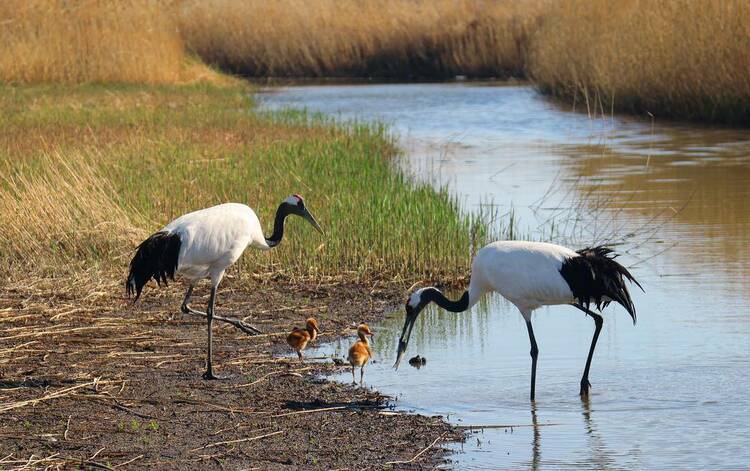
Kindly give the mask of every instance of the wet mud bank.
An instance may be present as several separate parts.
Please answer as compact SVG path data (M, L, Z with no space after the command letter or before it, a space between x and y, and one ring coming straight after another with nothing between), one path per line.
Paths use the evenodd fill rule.
M199 467L203 468L314 469L420 468L442 464L448 456L441 444L462 439L462 432L437 418L394 412L387 397L372 390L326 380L326 375L342 370L331 359L309 358L303 363L287 355L286 334L295 325L302 326L306 317L317 317L323 333L318 343L353 335L356 322L376 322L400 303L402 288L391 285L331 284L299 284L281 280L242 284L230 279L218 297L217 313L242 318L260 328L265 335L250 337L228 324L214 323L214 368L229 379L209 382L201 380L205 359L206 329L203 319L179 314L182 287L178 283L158 292L151 288L136 306L104 289L80 299L72 292L23 287L0 288L0 467L89 467L104 469ZM198 309L206 300L202 289L193 302Z

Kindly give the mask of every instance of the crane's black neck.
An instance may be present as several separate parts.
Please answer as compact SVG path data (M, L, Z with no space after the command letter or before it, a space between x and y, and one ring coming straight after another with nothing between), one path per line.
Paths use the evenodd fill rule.
M466 311L469 307L469 292L465 291L460 299L456 301L452 301L447 298L438 290L434 288L429 288L424 291L423 298L430 302L434 302L442 308L452 312L461 312Z
M269 247L274 247L280 243L283 237L284 229L284 223L285 219L288 215L293 213L293 206L283 201L279 206L276 212L274 223L273 231L270 237L266 237L266 242Z

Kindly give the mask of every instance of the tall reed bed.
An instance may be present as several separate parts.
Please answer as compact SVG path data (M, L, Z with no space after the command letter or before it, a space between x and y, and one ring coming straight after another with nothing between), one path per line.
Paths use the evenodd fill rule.
M750 2L742 0L673 0L661 1L637 0L563 0L551 4L532 45L530 73L543 91L569 99L574 99L590 109L609 112L612 108L669 117L750 124Z
M511 1L482 0L320 0L313 2L302 0L209 0L183 2L180 8L180 27L187 46L205 60L224 68L252 76L297 77L427 77L432 78L451 77L457 74L487 77L523 76L528 38L535 28L544 4L543 0Z
M127 0L115 2L100 0L63 1L59 0L3 0L0 4L0 43L2 47L0 54L0 78L7 82L71 82L108 81L154 83L175 82L180 79L185 61L184 49L174 21L165 2L146 0Z
M254 114L248 90L205 86L175 87L86 86L74 88L41 87L6 88L0 94L0 173L5 176L0 182L0 272L7 274L22 271L56 272L98 265L110 272L124 272L137 242L181 213L226 201L245 202L257 210L268 234L277 204L291 193L301 193L327 233L324 238L295 218L288 223L288 239L270 254L249 250L243 266L288 275L341 275L350 280L377 277L408 279L425 276L456 277L465 273L470 259L469 247L489 237L484 219L462 215L455 201L445 192L414 184L391 164L395 149L382 128L367 126L337 127L319 118L288 112Z

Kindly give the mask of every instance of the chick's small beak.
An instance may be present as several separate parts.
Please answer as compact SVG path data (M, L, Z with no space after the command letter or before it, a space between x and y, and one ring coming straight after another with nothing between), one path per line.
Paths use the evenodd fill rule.
M302 217L310 223L316 230L322 234L326 234L324 232L318 223L310 212L305 208Z

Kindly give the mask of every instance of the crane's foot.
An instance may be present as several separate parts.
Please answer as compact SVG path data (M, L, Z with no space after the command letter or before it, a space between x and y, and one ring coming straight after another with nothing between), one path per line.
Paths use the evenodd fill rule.
M580 396L583 398L588 397L590 388L591 388L591 385L587 378L583 378L585 379L582 379L580 385L581 387L580 392Z
M202 376L203 381L204 380L228 380L232 378L232 376L230 375L216 375L211 371L206 371Z
M264 333L252 325L247 323L242 320L213 315L213 320L224 322L232 325L249 335L260 335ZM193 309L189 305L183 304L181 307L181 313L186 314L195 315L204 317L208 317L207 313Z

